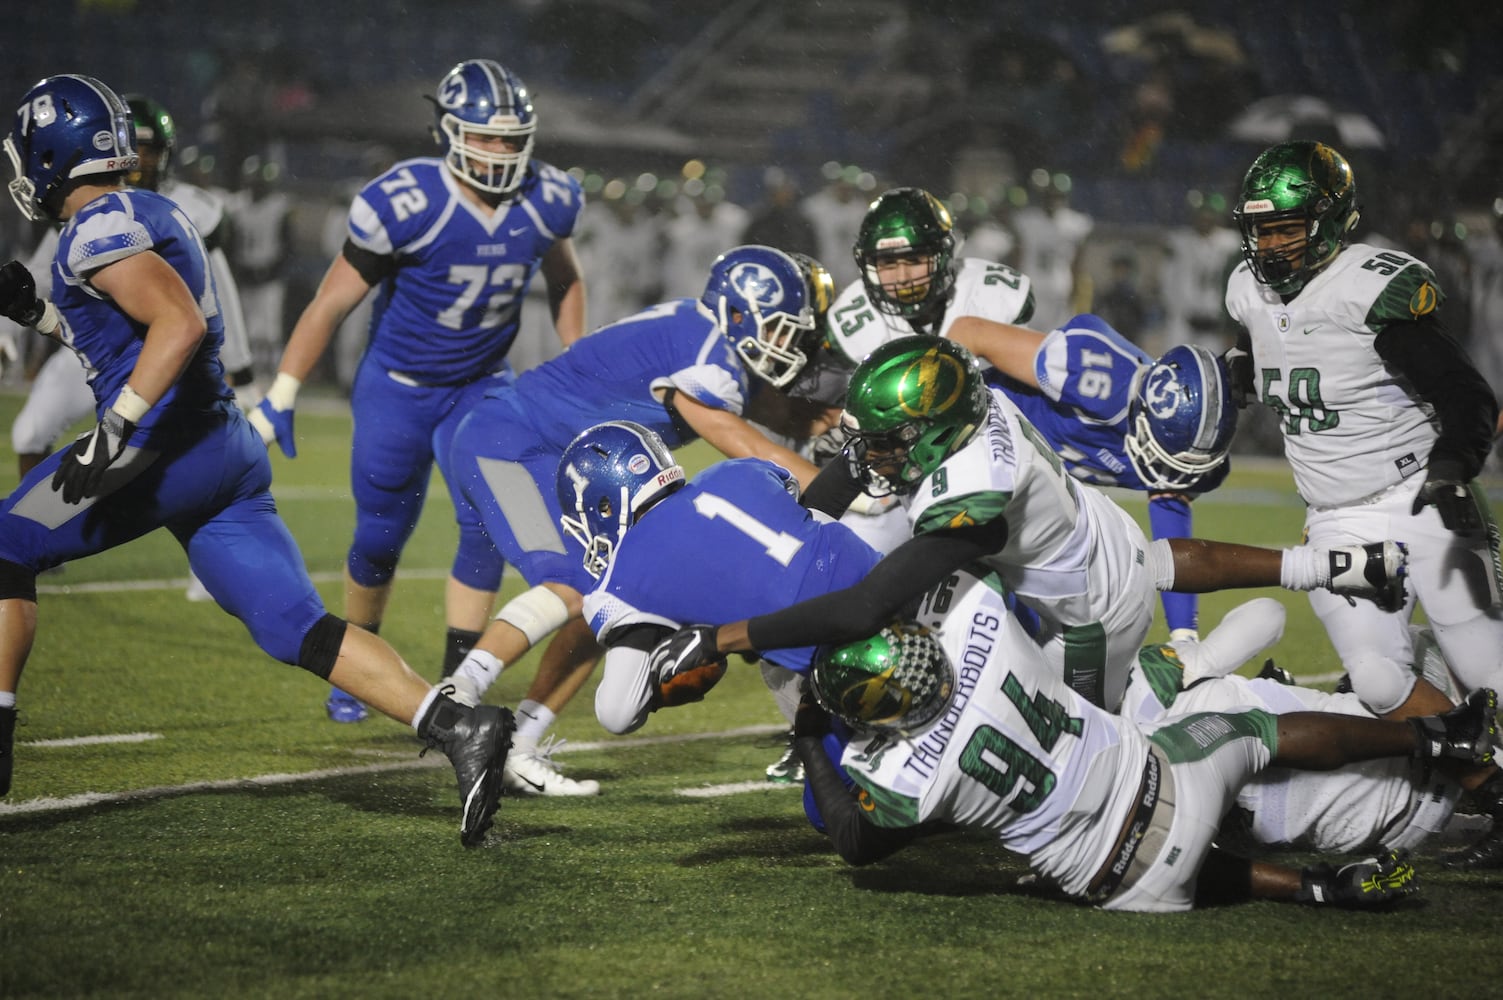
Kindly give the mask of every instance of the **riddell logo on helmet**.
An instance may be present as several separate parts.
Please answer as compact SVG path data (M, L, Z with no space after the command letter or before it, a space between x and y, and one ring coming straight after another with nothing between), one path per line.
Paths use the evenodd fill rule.
M1265 199L1258 199L1245 202L1243 208L1243 214L1275 211L1275 206L1271 200Z

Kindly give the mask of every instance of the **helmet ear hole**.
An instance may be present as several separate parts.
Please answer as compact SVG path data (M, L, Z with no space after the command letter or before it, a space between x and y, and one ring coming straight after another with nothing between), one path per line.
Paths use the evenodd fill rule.
M561 453L555 485L564 533L582 547L584 571L599 580L625 533L643 511L684 484L685 475L660 437L649 428L629 421L612 421L591 427L574 439Z

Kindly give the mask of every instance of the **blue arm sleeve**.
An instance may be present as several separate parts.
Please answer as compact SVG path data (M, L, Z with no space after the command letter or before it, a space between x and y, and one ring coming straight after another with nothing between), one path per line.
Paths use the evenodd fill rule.
M1148 508L1151 533L1154 539L1182 537L1192 537L1192 515L1189 501L1180 494L1154 494L1149 499ZM1160 594L1166 621L1169 630L1184 629L1196 630L1198 626L1198 595L1165 591Z

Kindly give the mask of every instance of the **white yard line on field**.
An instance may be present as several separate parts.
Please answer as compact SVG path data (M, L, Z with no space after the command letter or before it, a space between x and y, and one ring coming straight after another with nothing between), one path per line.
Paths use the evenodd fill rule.
M424 758L413 758L346 767L330 768L298 773L282 773L153 787L110 793L88 792L66 797L49 797L16 801L0 802L0 818L15 815L74 810L97 805L143 801L213 791L252 787L269 787L345 776L437 767L447 764L443 756L435 754ZM716 732L581 742L560 742L554 745L553 753L678 744L755 735L769 735L786 731L783 725L756 725ZM84 737L71 740L37 741L23 746L76 745L85 740L100 742L127 742L119 737ZM685 795L710 794L705 788L679 791ZM127 734L155 739L158 734Z
M20 746L38 748L91 746L89 745L141 743L161 739L163 734L149 732L88 736L20 742Z
M154 579L68 583L38 583L37 589L38 595L58 595L184 589L190 584L188 578L159 578ZM410 570L404 567L401 572L403 579L439 580L448 578L448 570L439 568ZM343 571L309 573L314 583L328 583L344 580ZM55 579L55 577L44 577L41 579Z

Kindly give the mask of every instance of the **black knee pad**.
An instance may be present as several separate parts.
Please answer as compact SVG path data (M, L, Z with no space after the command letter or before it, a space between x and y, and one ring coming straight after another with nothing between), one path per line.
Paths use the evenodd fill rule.
M304 636L299 652L298 666L325 680L329 679L348 627L347 621L327 612Z
M0 559L0 600L22 599L35 603L37 599L35 571L16 563Z

